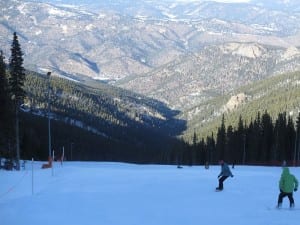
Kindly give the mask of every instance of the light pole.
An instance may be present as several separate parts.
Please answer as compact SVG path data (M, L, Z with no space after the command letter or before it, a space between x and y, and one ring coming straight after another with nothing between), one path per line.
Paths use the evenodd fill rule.
M245 165L246 157L246 135L247 134L243 133L243 165Z
M49 72L47 73L48 81L48 147L49 153L48 158L49 156L48 160L51 160L51 128L50 113L50 90L51 92L50 80L51 72Z
M298 134L300 129L299 129L297 125L296 130L296 134L295 143L294 154L294 158L293 162L294 160L293 164L295 164L292 166L297 166L297 162L299 159L299 150L298 150L300 143L300 139L299 134ZM297 150L298 152L298 157L297 154Z
M71 158L70 156L72 162L73 160L73 145L74 143L72 141L71 146Z

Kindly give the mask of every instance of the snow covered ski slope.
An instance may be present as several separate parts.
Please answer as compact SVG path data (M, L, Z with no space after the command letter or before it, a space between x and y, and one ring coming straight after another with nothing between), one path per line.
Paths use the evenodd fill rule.
M219 193L214 192L218 181L217 176L220 171L220 166L212 166L207 170L202 166L184 167L179 169L175 166L122 164L124 163L84 162L65 162L63 166L57 163L54 167L53 175L51 169L40 170L42 162L34 164L33 177L32 181L31 162L28 162L24 171L8 171L0 170L0 225L7 225L136 225L197 225L201 224L218 225L294 225L300 222L300 210L275 210L277 199L279 193L278 184L281 172L281 167L268 167L236 166L232 171L235 176L224 181L224 190ZM300 192L294 193L296 209L300 208ZM290 168L291 172L300 180L300 168ZM289 208L288 199L284 199L283 208Z

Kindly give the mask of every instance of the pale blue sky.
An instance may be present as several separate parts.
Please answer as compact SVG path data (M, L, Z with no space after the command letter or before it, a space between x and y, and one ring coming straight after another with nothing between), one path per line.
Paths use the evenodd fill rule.
M250 0L209 0L212 1L227 3L239 3L250 2ZM198 1L200 0L178 0L176 1L189 2Z

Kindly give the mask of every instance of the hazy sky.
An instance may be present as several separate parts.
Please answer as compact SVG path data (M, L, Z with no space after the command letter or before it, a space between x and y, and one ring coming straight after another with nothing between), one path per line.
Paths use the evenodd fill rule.
M239 3L240 2L241 3L246 2L250 2L250 0L209 0L212 1L220 2L229 3ZM189 2L196 1L198 0L178 0L180 1L184 1Z
M222 2L228 2L233 3L244 2L248 2L251 0L215 0L213 1Z

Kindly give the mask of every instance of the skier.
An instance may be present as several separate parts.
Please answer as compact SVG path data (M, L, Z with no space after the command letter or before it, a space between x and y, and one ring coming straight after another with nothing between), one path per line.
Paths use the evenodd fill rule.
M294 207L294 203L293 192L294 190L296 193L298 186L298 181L295 176L291 174L288 167L283 167L283 169L279 183L280 195L279 193L278 199L278 203L277 208L281 208L282 204L283 198L287 196L289 199L290 204L290 208L292 208Z
M219 163L221 166L221 171L219 175L218 176L219 181L219 185L216 189L216 191L222 191L223 189L223 183L229 176L232 177L233 177L233 174L232 174L230 169L227 163L226 163L222 160L220 160Z

